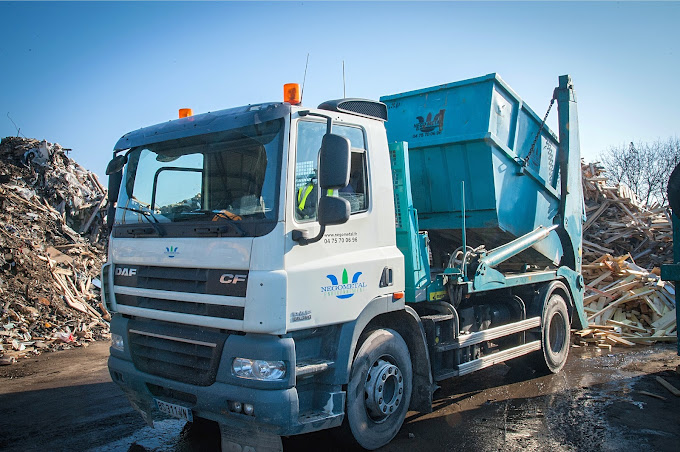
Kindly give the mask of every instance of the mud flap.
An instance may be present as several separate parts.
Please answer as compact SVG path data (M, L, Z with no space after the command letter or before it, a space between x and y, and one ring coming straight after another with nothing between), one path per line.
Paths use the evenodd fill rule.
M221 444L221 448L222 452L283 452L283 447L281 437L270 433L257 430L239 428L220 424Z

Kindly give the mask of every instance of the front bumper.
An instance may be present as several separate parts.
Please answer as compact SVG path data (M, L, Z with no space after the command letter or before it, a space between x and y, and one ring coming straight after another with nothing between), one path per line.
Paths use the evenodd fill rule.
M129 320L116 314L112 322L112 332L124 336L125 352L112 349L108 364L112 379L121 387L135 409L141 412L147 422L165 417L156 408L155 399L187 407L192 410L193 416L213 420L223 425L250 431L254 430L280 436L289 436L339 426L343 420L344 392L327 392L325 388L312 384L304 384L301 395L295 381L295 344L292 338L263 335L228 335L221 350L214 379L210 384L193 384L189 382L195 379L190 374L198 370L187 368L181 371L188 377L183 381L158 374L147 366L144 372L136 366L130 349L134 346L129 339ZM242 379L231 374L231 364L235 356L242 357L283 361L287 363L287 375L285 380L272 382ZM239 402L254 406L253 415L231 412L229 402ZM315 400L317 409L310 408L308 400Z
M191 409L195 416L213 420L219 423L228 424L245 428L258 424L277 435L290 435L296 433L296 421L298 417L298 398L296 388L273 390L261 390L241 387L217 381L210 386L202 387L165 379L136 370L132 362L111 356L108 363L112 378L123 390L135 408L145 413L145 417L159 419L163 416L155 409L154 398L185 406ZM254 408L254 415L250 416L229 411L229 401L238 401L252 404ZM180 393L180 397L172 397ZM161 387L164 391L158 392ZM155 394L150 391L154 388ZM187 394L192 400L188 400Z

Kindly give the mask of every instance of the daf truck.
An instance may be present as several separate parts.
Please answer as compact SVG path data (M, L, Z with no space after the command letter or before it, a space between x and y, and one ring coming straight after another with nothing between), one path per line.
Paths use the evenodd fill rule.
M251 105L197 115L183 108L178 119L130 132L119 140L108 168L111 230L107 261L102 270L102 295L112 315L109 367L111 376L148 423L167 415L193 422L204 419L219 423L223 450L281 450L281 437L336 428L350 441L372 451L390 442L401 428L408 410L429 413L438 382L503 362L558 373L568 357L571 327L584 327L581 245L583 210L576 99L570 77L561 76L550 105L557 104L559 133L555 134L498 75L493 75L382 97L380 101L349 99L326 101L314 109L301 104L298 85L285 85L283 101Z

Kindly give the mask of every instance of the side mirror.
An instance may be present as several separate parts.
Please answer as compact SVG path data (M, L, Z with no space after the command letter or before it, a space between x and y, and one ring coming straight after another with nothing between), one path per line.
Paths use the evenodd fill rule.
M318 216L318 220L321 226L342 224L348 221L350 216L350 204L345 198L324 196L319 200Z
M350 166L351 160L350 155L350 142L347 138L337 135L328 133L323 136L321 148L319 152L319 185L322 190L343 188L349 184L350 174Z
M110 175L108 181L108 199L107 222L107 226L109 231L111 231L113 225L115 213L115 204L118 198L120 187L122 180L122 171L119 170Z
M320 225L320 231L315 237L309 238L304 235L303 231L297 230L292 231L292 239L300 245L306 245L317 242L323 237L327 225L335 225L347 222L350 216L351 207L348 201L344 198L327 196L322 196L319 201L317 218Z
M120 172L123 168L127 161L127 156L122 154L116 156L111 160L107 166L106 171L106 175L111 175Z
M115 213L115 204L117 200L122 180L122 170L127 161L127 155L121 154L114 157L107 166L105 174L109 176L108 183L108 198L107 221L108 230L111 231L113 225Z
M347 138L327 132L323 137L321 148L319 152L319 171L318 181L321 192L343 188L349 184L351 159L350 142ZM351 208L349 202L343 198L331 196L321 196L319 200L317 218L321 227L319 233L313 238L306 238L302 231L293 231L292 239L301 245L305 245L317 242L323 237L327 225L343 224L349 220Z

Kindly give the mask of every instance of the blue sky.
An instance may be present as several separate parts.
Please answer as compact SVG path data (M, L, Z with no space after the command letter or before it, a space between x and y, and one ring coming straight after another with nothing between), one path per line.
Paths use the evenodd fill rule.
M373 98L496 72L542 117L560 74L571 73L578 97L582 155L590 162L607 147L640 140L646 141L678 135L680 44L677 30L680 13L680 2L587 2L373 2L208 2L204 3L166 2L72 2L0 2L0 137L17 134L8 114L26 136L51 141L73 149L72 157L102 177L116 139L130 130L176 118L178 108L191 106L196 114L251 103L281 100L283 83L302 82L306 58L310 54L303 104L315 106L325 100L342 97L342 63L344 59L347 96ZM549 124L554 127L556 114L552 112Z

